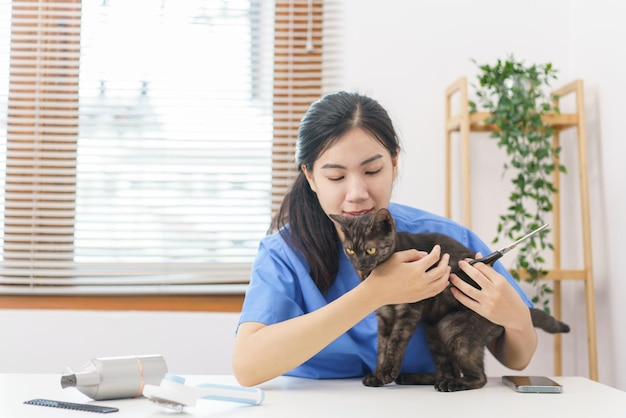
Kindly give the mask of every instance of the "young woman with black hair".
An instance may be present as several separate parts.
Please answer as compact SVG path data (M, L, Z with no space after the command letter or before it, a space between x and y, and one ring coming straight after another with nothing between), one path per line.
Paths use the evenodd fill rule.
M281 375L321 378L361 377L374 371L377 353L377 321L374 311L383 305L416 302L436 295L452 283L454 296L466 306L505 328L505 333L488 348L501 363L510 368L520 370L527 366L536 348L537 337L527 308L531 303L502 265L496 262L495 268L479 263L473 266L462 260L460 267L482 287L479 291L449 272L448 258L437 245L428 253L412 250L398 252L362 282L343 253L339 232L327 214L357 216L385 207L390 210L399 231L443 233L452 237L478 253L486 254L491 251L473 232L451 220L414 208L390 202L393 184L397 174L400 145L391 120L385 109L372 98L354 92L340 92L328 95L313 103L301 122L297 141L296 160L299 173L272 223L271 233L261 241L243 306L233 352L233 371L239 383L246 386L256 385ZM413 336L406 351L402 372L430 372L435 371L421 325Z

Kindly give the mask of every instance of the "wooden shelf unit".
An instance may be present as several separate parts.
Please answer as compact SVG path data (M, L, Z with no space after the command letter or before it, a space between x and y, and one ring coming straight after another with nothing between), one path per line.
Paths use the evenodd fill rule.
M576 113L555 114L546 114L543 120L556 130L553 140L553 146L560 146L560 132L566 129L574 128L577 134L578 160L582 238L582 245L584 257L582 269L567 270L561 269L561 209L559 192L554 194L552 231L554 236L553 269L548 272L546 279L553 280L553 303L552 312L555 317L560 318L562 309L561 292L561 280L584 280L587 328L587 339L589 370L589 378L598 381L597 344L595 309L595 296L592 263L588 174L586 129L584 113L583 84L582 80L575 80L552 92L557 96L553 105L558 106L562 98L574 95ZM452 215L452 137L454 132L458 132L460 137L462 192L463 224L471 228L471 198L470 181L471 177L470 156L470 140L472 132L493 132L497 127L484 122L490 114L485 112L470 113L468 101L468 85L466 77L461 77L445 90L445 194L446 198L445 213L449 219ZM557 333L554 337L554 375L562 375L562 337ZM553 181L556 188L560 191L560 172L555 170ZM453 100L456 100L458 113L452 114ZM558 158L555 164L559 164Z

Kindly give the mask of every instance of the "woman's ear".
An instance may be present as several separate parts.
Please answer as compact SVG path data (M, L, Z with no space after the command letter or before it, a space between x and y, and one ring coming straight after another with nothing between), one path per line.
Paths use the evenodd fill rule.
M392 158L393 177L393 181L395 181L398 175L398 160L399 158L397 153L396 156Z
M309 184L309 186L314 193L318 193L317 192L314 180L312 176L312 172L308 170L305 164L301 164L301 169L304 174L306 179Z

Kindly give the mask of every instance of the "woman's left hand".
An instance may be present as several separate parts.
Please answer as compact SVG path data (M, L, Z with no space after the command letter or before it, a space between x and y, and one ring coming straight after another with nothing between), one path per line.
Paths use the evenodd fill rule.
M479 262L471 266L467 260L459 261L459 267L480 286L481 290L477 289L454 274L450 274L451 290L455 298L461 303L492 322L503 326L509 329L520 329L524 327L529 319L528 308L513 286L491 266ZM481 257L479 252L477 258Z
M511 369L522 370L528 365L537 346L537 337L531 318L530 311L516 290L506 279L490 266L483 263L477 263L471 266L468 261L459 261L459 267L480 286L480 290L467 283L454 274L449 275L451 284L450 290L456 299L462 304L494 323L503 326L505 331L501 336L488 344L489 350L502 364Z

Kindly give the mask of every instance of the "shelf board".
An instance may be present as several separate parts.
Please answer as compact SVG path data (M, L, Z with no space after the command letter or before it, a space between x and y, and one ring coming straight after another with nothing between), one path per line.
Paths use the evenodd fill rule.
M548 125L557 129L561 129L576 126L579 122L577 113L562 113L564 114L549 113L542 117L543 121ZM470 131L477 132L493 132L497 130L496 126L492 124L486 124L484 121L490 116L490 112L476 112L469 114ZM458 114L446 120L446 130L449 132L460 131L461 123L464 115Z
M552 269L546 271L546 276L542 277L542 280L553 280L557 281L564 280L586 280L589 275L588 271L584 269ZM520 279L525 280L531 278L527 271L521 269L514 271L519 275ZM514 272L510 271L512 273Z

